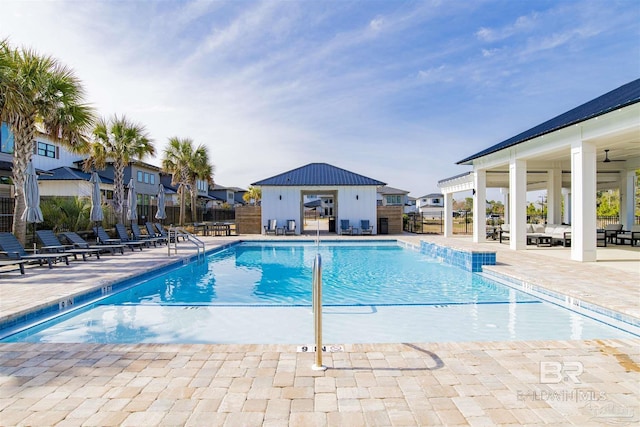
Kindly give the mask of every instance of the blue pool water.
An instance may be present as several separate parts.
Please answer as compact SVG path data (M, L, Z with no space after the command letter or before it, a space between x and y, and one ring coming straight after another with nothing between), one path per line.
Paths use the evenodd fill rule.
M5 342L213 343L310 343L313 339L313 317L311 311L311 274L313 261L317 251L321 254L323 267L324 341L328 343L389 342L618 338L631 337L629 333L557 306L543 302L532 296L455 267L444 265L416 251L403 248L394 242L355 243L296 243L246 242L209 255L205 263L191 263L68 313L5 338Z

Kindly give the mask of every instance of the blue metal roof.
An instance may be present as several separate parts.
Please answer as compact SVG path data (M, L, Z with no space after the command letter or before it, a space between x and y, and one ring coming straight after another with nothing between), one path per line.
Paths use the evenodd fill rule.
M640 102L640 79L637 79L573 109L547 121L515 136L457 162L457 164L471 164L471 161L481 157L521 143L526 141L558 130L580 122L585 121L623 107Z
M43 175L38 178L40 181L51 180L78 180L89 181L91 177L91 174L78 169L73 168L65 166L54 169L50 171L51 175ZM101 182L107 184L113 184L114 181L112 179L99 175Z
M312 163L289 171L251 184L255 186L316 186L320 185L341 186L375 186L386 185L385 183L324 163Z

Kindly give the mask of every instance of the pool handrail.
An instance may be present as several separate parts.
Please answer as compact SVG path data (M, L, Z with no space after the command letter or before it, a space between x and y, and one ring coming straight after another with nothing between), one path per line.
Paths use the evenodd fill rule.
M322 364L322 354L323 350L322 339L322 268L321 255L316 253L313 266L312 281L312 298L314 318L315 348L315 363L312 367L312 370L320 370L324 371L328 368Z
M206 250L204 242L191 233L190 233L181 227L173 227L173 225L170 225L168 231L168 256L171 256L171 242L173 242L174 249L174 253L177 254L177 244L178 236L182 236L184 241L188 241L195 245L197 250L197 259L200 260L200 249L202 249L202 255L204 260ZM173 233L173 240L172 237L172 231Z

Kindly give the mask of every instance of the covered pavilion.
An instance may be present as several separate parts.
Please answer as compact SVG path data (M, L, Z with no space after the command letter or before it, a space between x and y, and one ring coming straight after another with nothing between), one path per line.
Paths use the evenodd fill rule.
M640 168L640 78L624 85L517 135L461 160L457 164L472 166L472 171L439 181L445 202L445 237L452 237L453 193L472 190L474 200L473 207L474 222L473 242L486 241L485 218L487 188L500 188L505 196L505 222L510 224L510 249L517 250L526 249L526 195L528 191L547 190L547 221L551 224L570 223L572 236L571 259L577 261L596 261L597 228L596 205L596 192L600 190L620 189L620 219L627 230L635 223L636 189L637 185L636 170Z

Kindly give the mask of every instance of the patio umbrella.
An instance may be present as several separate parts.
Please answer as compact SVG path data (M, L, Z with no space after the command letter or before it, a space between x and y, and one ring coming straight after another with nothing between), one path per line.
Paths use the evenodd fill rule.
M103 220L104 216L101 204L101 200L100 185L101 181L97 173L98 172L93 172L90 181L92 184L91 202L90 221L95 222L99 222Z
M163 185L159 183L159 187L157 197L157 207L158 209L155 215L155 219L162 220L166 218L165 203L165 190Z
M35 224L43 221L43 216L40 207L40 198L37 177L32 161L30 161L27 167L23 190L25 201L25 209L21 217L21 219L27 223L33 223L33 232L34 248L35 246Z
M131 178L129 182L128 205L127 215L127 219L132 221L137 220L138 216L137 215L137 195L133 178Z

